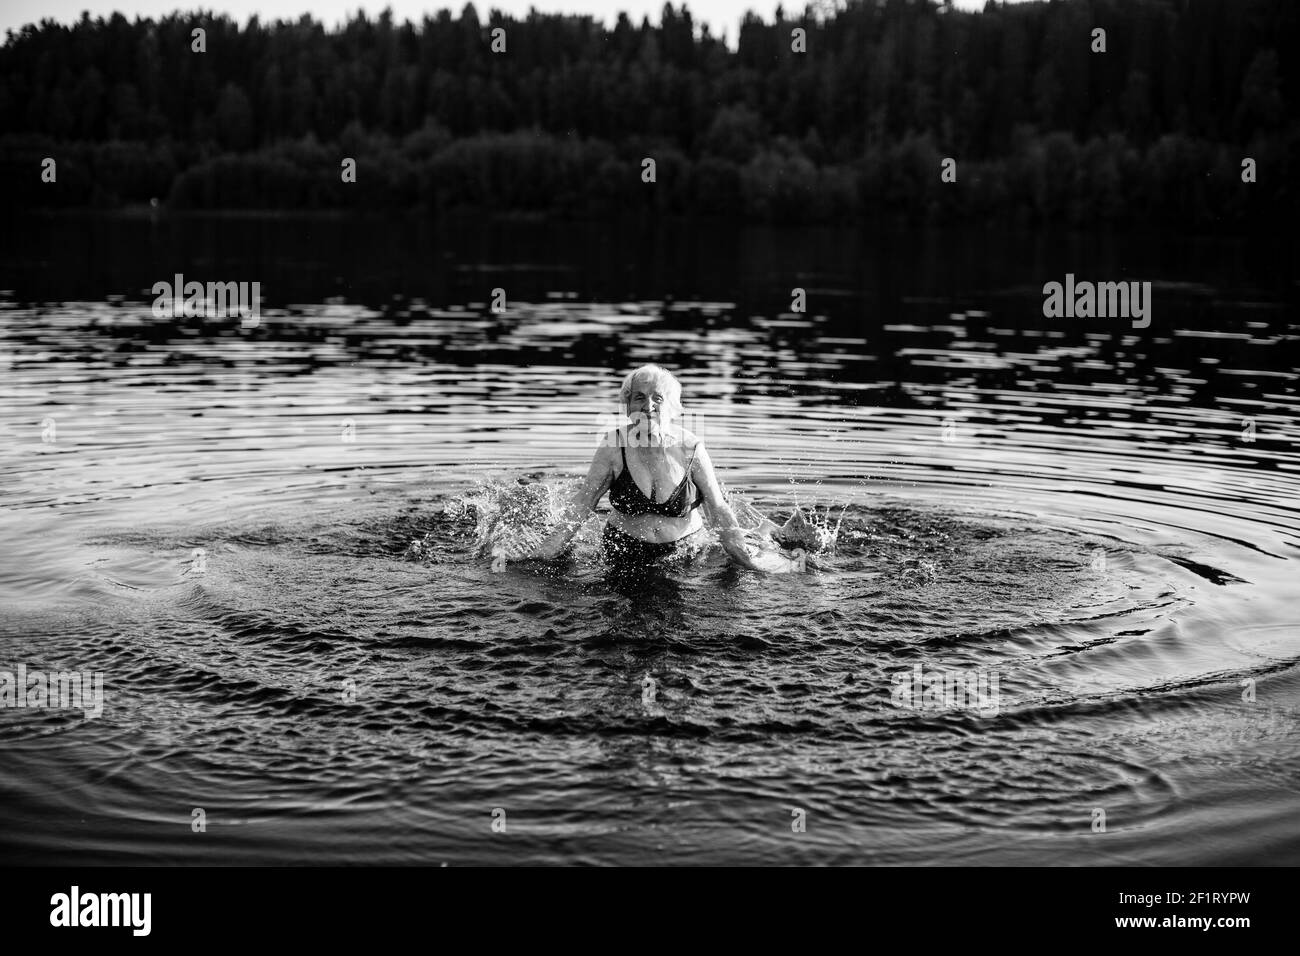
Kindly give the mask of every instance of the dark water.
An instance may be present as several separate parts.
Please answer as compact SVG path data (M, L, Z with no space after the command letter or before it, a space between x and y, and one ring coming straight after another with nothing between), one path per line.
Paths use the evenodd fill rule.
M444 863L582 862L1300 864L1300 682L1297 268L1289 245L1145 235L871 234L688 226L462 223L440 228L331 219L140 219L25 219L2 239L0 533L0 669L103 671L103 711L0 709L0 849L6 862ZM690 419L731 491L779 524L798 504L842 520L837 542L803 574L760 575L731 568L717 550L642 580L610 578L591 545L604 517L592 520L569 564L491 566L464 498L479 484L563 486L585 470L623 371L646 360L678 370ZM267 301L256 329L229 319L154 319L145 289L179 271L196 280L260 280ZM1043 319L1041 286L1065 276L1154 282L1153 321ZM900 706L896 680L916 669L998 681L995 708ZM808 313L790 312L792 287L808 289ZM485 307L494 287L508 293L505 315Z

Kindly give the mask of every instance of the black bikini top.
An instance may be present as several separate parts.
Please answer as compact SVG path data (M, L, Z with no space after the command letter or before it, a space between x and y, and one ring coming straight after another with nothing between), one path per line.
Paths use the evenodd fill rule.
M654 514L670 517L685 517L695 508L702 504L703 497L697 494L693 503L687 506L687 490L691 482L691 469L695 453L694 448L685 466L685 472L681 481L667 500L663 502L653 501L642 492L631 475L627 463L625 444L622 448L623 466L610 488L609 495L610 504L620 512L628 516L635 516L643 514Z

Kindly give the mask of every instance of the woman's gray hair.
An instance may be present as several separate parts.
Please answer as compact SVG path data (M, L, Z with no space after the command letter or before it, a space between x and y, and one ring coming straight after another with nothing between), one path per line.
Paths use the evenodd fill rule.
M665 397L679 415L682 410L681 396L682 388L677 378L665 368L654 364L646 364L629 373L622 382L619 395L619 406L625 413L629 406L634 382L638 377L651 377L665 381Z

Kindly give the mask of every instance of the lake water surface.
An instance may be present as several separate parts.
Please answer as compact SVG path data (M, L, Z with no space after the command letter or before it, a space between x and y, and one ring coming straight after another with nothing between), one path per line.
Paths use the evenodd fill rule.
M0 534L0 669L102 671L103 711L0 709L0 855L9 863L747 863L1231 865L1300 863L1300 397L1300 329L1294 252L1277 244L1153 235L1065 236L745 229L665 224L454 223L436 228L374 220L144 217L22 218L0 241ZM608 576L591 544L604 516L592 519L571 562L491 566L464 498L478 486L563 485L584 473L625 371L649 360L678 371L690 420L734 496L780 523L799 505L841 521L838 540L804 574L762 575L733 569L718 552L633 582ZM1070 272L1083 279L1153 281L1153 321L1043 319L1041 287ZM256 328L228 318L154 318L148 289L178 272L198 281L259 280L265 302ZM942 707L898 698L899 681L918 669L997 682L996 707ZM791 312L792 288L807 290L808 312ZM505 313L487 308L494 288L506 293Z

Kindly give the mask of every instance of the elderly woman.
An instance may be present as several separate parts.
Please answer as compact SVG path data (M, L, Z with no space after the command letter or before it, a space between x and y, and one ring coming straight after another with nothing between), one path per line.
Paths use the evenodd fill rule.
M596 452L585 480L557 528L536 550L533 557L554 558L561 552L607 491L613 511L604 529L603 542L607 558L620 563L643 563L700 545L705 525L699 513L701 506L711 525L718 529L724 549L741 566L760 571L745 546L742 528L721 492L708 451L694 435L672 422L681 415L681 385L671 373L657 365L646 365L628 374L620 390L620 402L633 424L607 433Z

